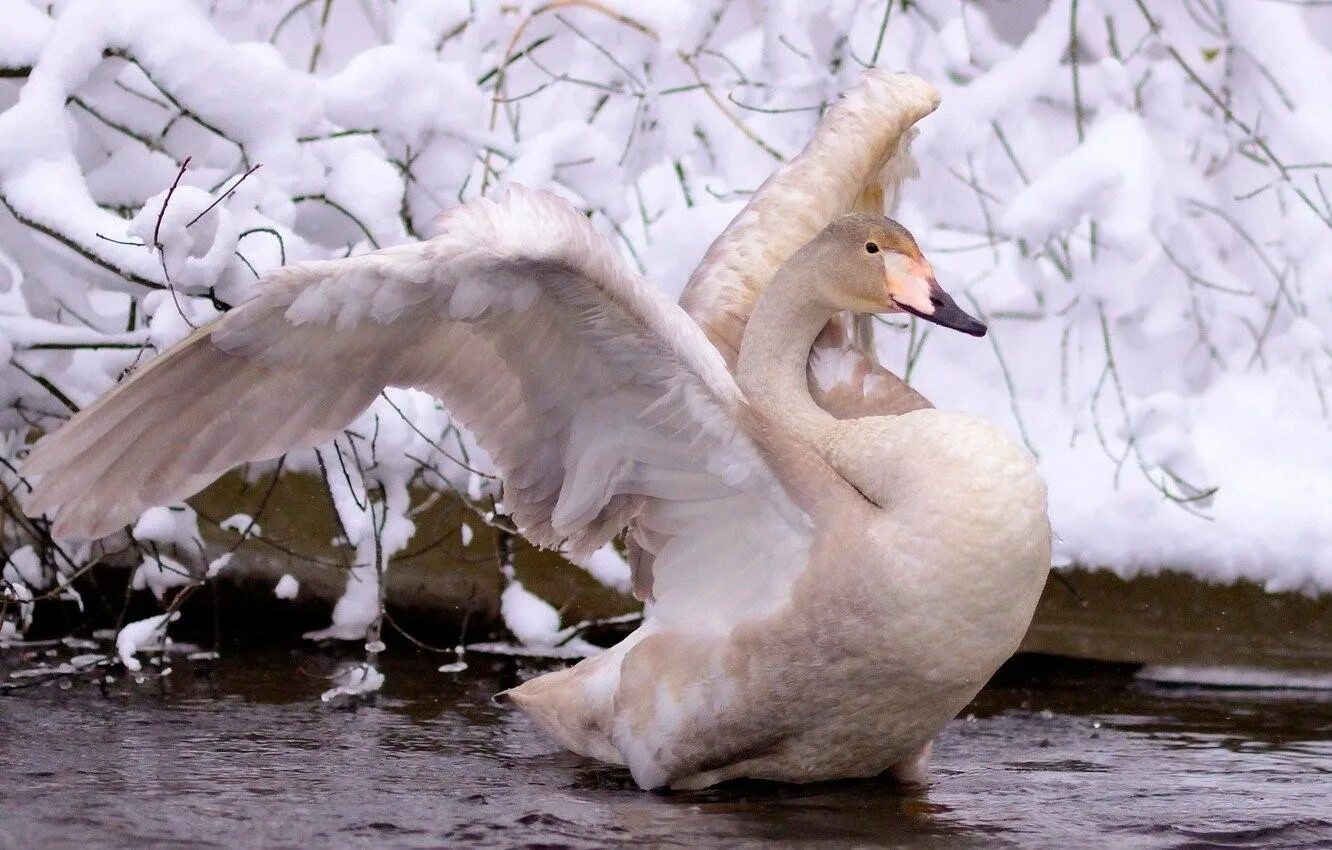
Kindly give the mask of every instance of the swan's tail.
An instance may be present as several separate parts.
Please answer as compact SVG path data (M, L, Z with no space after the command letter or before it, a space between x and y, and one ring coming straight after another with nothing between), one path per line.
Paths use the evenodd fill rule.
M495 695L496 702L514 704L560 745L576 753L610 763L623 765L625 761L612 739L615 694L620 682L620 666L629 649L640 640L645 629L641 628L615 646L570 668L543 675Z

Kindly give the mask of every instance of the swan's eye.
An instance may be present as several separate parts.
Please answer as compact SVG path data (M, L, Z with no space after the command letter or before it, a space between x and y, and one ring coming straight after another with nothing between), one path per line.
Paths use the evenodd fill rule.
M879 252L879 247L876 243L870 242L866 244L865 249L867 253L874 254Z

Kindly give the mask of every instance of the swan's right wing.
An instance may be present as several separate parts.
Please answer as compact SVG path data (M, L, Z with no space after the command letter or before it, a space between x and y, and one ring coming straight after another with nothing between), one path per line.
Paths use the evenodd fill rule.
M712 244L681 295L681 305L700 324L731 367L735 366L747 321L764 287L782 263L839 215L853 211L882 212L893 207L904 180L916 171L908 148L913 125L938 107L938 92L921 78L869 69L860 81L827 110L806 148L767 179L723 233ZM931 406L927 400L868 354L854 341L849 313L836 317L816 344L810 368L829 380L810 382L817 402L839 418L895 414Z
M31 512L53 512L56 536L100 537L132 521L144 508L185 498L237 464L320 444L339 434L387 386L416 387L437 396L488 453L503 477L505 507L532 542L578 555L601 545L629 524L672 505L714 524L706 539L746 539L761 552L769 540L801 535L808 522L787 496L743 424L744 399L717 352L682 310L630 269L582 215L558 197L515 188L502 204L480 199L448 213L436 238L344 260L304 263L280 269L263 282L257 295L153 361L33 448L23 471L42 477L24 506ZM702 546L707 525L678 514L658 523L652 545L690 537L702 571L688 592L706 594L709 578L730 572L732 548ZM748 569L743 546L736 562L750 581L764 578ZM651 571L640 569L640 591L647 592Z

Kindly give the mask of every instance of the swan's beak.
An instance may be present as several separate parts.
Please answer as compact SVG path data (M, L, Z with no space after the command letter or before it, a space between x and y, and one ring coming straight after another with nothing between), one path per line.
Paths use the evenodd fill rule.
M974 336L984 336L987 332L987 326L961 309L947 292L941 288L934 278L930 277L917 289L924 290L920 293L912 292L900 298L896 293L891 295L894 305L900 309L930 322Z
M948 293L938 284L931 266L919 253L906 254L894 252L886 254L884 260L888 295L893 307L939 325L978 337L986 334L987 326L962 310Z
M894 307L930 322L974 336L983 336L987 331L986 325L963 311L949 294L937 283L930 265L921 257L890 256L885 259L888 294Z

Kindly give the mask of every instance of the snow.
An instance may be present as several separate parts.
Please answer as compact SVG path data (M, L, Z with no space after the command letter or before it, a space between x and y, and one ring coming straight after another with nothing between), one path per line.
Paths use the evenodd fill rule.
M299 581L289 574L283 574L274 587L274 594L277 598L287 600L294 600L299 592L300 586Z
M140 211L127 227L127 235L144 243L145 251L154 252L156 244L161 244L161 262L173 285L187 291L202 291L215 282L233 260L239 229L229 210L224 207L209 209L213 202L212 193L193 186L181 186L174 189L169 187L146 201Z
M41 560L32 546L25 545L11 553L3 568L3 579L12 585L23 585L30 589L35 588L40 589L44 587L46 583Z
M250 515L243 513L236 513L222 521L219 525L220 528L242 534L248 532L257 535L262 533L262 527L254 521Z
M400 172L373 150L362 147L338 158L328 173L325 195L332 201L340 205L365 222L380 245L405 239L396 215L404 189L404 182Z
M500 597L500 613L506 627L518 643L492 642L468 645L465 650L494 654L552 658L582 658L597 654L602 649L578 636L583 624L561 628L561 615L553 606L530 591L517 579L511 566L503 568L506 586ZM600 569L613 576L616 568L608 561L620 558L612 551L600 550L601 558L595 552L592 559L601 561ZM628 579L626 574L624 586L627 591Z
M601 584L624 593L632 592L632 579L629 564L612 545L607 544L575 564L586 571Z
M49 17L27 2L7 3L5 11L8 36L0 41L0 67L17 68L31 65L39 56L42 46L48 37L53 24Z
M338 257L429 235L439 212L518 178L568 197L667 293L676 294L709 243L778 161L801 147L825 106L874 54L884 3L784 4L776 15L764 4L668 4L629 0L614 6L631 24L583 6L405 2L335 14L312 73L319 4L305 8L272 44L267 39L289 7L162 0L9 2L0 29L0 67L33 71L0 79L0 451L16 465L31 434L68 418L68 407L30 373L82 406L222 309L251 296L261 276L285 262ZM1274 590L1332 591L1332 430L1328 427L1332 362L1332 217L1322 193L1332 126L1324 82L1332 68L1332 8L1233 0L1220 10L1148 3L1156 35L1136 3L895 5L879 53L880 66L908 69L936 83L944 99L912 147L921 175L905 187L896 216L913 231L947 290L990 320L991 337L978 341L893 316L875 326L880 358L939 404L995 420L1033 449L1049 484L1059 563L1107 567L1125 576L1174 568L1217 583L1248 579ZM449 458L488 472L486 457L429 396L391 389L333 443L287 456L282 469L324 476L337 517L347 584L327 627L310 635L362 641L379 617L385 569L413 541L420 486L461 493L485 516L497 486ZM204 563L197 516L180 505L146 511L134 533L163 557L135 555L137 586L164 595L182 579L172 563L209 580L228 562ZM515 581L505 589L504 618L521 642L550 647L562 637L558 612ZM20 539L4 573L13 593L59 583L69 565L36 564ZM580 565L611 588L627 585L624 561L608 548ZM820 381L837 376L846 363L815 363ZM240 513L223 526L261 533ZM1229 118L1198 83L1225 94ZM80 565L94 558L86 546L69 550ZM5 487L23 484L0 468Z
M116 635L115 640L117 655L128 671L137 672L142 669L142 663L134 656L137 652L166 638L166 627L168 623L178 618L180 613L169 612L126 624Z
M0 600L18 603L18 612L17 621L6 619L0 622L0 628L4 628L0 635L7 639L20 638L31 624L35 603L35 597L30 587L22 581L15 581L11 576L6 576L4 586L0 588Z
M526 589L520 581L512 580L502 593L500 601L502 618L506 627L525 646L552 647L559 637L560 627L560 615L554 607Z
M149 589L159 601L163 599L167 591L173 588L188 586L195 581L188 567L170 556L158 553L144 558L136 569L132 577L132 588L136 590Z
M230 565L234 557L234 552L225 552L209 562L205 570L205 578L210 579L214 578Z
M1155 683L1179 686L1196 686L1227 689L1292 690L1310 690L1327 691L1332 690L1332 674L1306 671L1294 672L1258 668L1223 666L1201 667L1173 666L1146 666L1136 673L1136 678Z
M134 537L141 542L175 546L185 549L199 549L202 545L195 511L187 505L175 505L150 508L142 514L133 529Z
M1042 175L1008 202L1001 223L1007 233L1040 244L1064 230L1066 223L1094 215L1108 248L1115 248L1130 256L1141 256L1149 247L1161 170L1153 151L1151 139L1141 119L1129 112L1115 112L1097 121L1084 142L1048 166Z
M7 640L21 637L31 624L35 610L37 594L49 590L55 584L47 566L32 546L24 545L9 553L8 558L0 568L0 602L17 603L15 619L0 619L0 637ZM78 605L79 611L84 611L81 595L63 583L58 598L64 601L73 601ZM61 580L65 578L65 573L58 573Z
M360 640L381 616L383 573L391 556L406 547L416 527L408 516L411 502L407 484L413 470L405 463L379 466L373 474L362 468L358 478L346 466L354 462L360 449L354 450L348 435L346 445L339 441L320 455L331 454L323 469L334 463L338 471L327 475L329 491L340 523L345 532L344 542L355 549L356 561L348 570L344 592L335 605L329 627L306 633L308 639ZM401 417L380 414L386 402L381 398L346 433L376 433L374 451L402 458L404 452L424 441ZM419 396L405 395L393 402L401 410L412 409ZM383 497L382 501L371 497L371 484L378 484Z
M366 698L379 691L385 680L384 675L372 664L365 663L352 666L340 672L334 679L336 683L334 687L323 692L320 699L325 703L337 703Z

